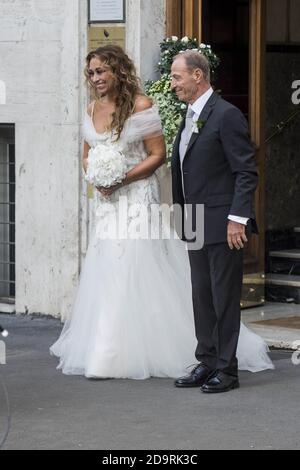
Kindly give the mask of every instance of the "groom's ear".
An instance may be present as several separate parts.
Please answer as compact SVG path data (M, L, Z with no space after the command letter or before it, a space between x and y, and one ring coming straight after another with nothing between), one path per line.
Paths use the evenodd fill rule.
M203 81L204 77L203 71L199 68L198 68L194 70L193 74L195 79L198 84L199 84Z

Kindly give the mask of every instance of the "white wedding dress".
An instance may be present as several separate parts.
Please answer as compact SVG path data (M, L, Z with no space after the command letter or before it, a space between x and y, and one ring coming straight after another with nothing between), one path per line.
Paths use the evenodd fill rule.
M104 239L101 234L105 227L110 226L112 214L118 214L120 196L127 196L129 208L126 221L129 236L136 228L136 223L143 207L160 202L158 177L154 174L148 178L120 188L108 200L104 200L97 190L95 198L96 225L88 249L81 273L70 320L66 322L60 337L50 350L52 354L61 358L58 367L66 374L84 375L89 378L120 378L143 379L151 377L169 377L176 378L186 374L188 366L196 362L194 354L196 348L189 263L185 244L177 238L169 239ZM155 107L132 115L126 123L119 143L126 157L129 170L147 157L142 138L162 131L157 111ZM239 369L255 372L273 368L265 342L242 324L238 349ZM111 133L96 133L91 116L86 114L84 125L84 138L92 148L99 142L115 146Z

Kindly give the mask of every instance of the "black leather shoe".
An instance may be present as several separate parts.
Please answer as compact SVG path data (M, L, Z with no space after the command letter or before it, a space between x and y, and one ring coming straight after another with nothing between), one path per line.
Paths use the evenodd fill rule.
M226 374L221 371L217 371L212 375L210 376L201 388L202 393L220 393L227 392L239 388L239 381L238 377Z
M204 365L205 364L200 363L191 371L190 375L179 378L175 381L175 386L179 388L200 387L204 384L208 377L211 375L212 371Z

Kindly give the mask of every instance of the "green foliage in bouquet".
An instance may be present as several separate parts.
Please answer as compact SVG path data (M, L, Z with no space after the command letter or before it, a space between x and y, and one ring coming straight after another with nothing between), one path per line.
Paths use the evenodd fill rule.
M217 68L220 62L219 58L213 52L210 45L199 44L196 39L192 39L187 37L180 39L175 36L166 39L160 44L161 54L160 62L158 64L158 69L161 74L161 78L156 81L148 81L146 84L146 93L153 98L158 107L161 118L167 146L167 163L169 167L174 141L181 121L185 114L187 107L185 103L179 101L175 93L170 90L171 79L170 75L173 58L182 51L189 50L196 50L206 56L210 63L211 67L211 77L213 82Z

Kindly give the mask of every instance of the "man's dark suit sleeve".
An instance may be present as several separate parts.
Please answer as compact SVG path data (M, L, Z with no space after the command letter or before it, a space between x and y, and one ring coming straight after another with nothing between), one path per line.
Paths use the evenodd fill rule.
M224 113L220 128L220 135L224 151L230 165L233 174L235 178L235 190L232 204L229 214L237 216L244 217L249 219L253 217L253 207L254 195L258 181L258 176L254 156L254 149L250 139L248 124L245 118L239 109L231 107Z

